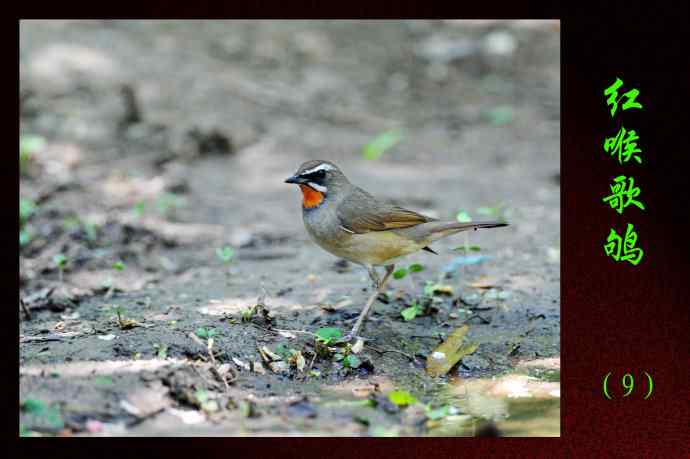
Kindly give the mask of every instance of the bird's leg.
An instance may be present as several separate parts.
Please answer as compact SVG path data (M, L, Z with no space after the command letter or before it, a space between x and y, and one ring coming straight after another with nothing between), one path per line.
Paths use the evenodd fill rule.
M377 272L373 265L372 267L372 265L367 266L367 267L370 278L372 280L374 289L378 289L381 282Z
M350 333L345 337L343 341L349 341L357 336L361 328L364 321L368 315L372 307L374 302L378 296L383 290L387 281L394 270L394 265L388 265L383 279L379 282L377 282L377 287L369 298ZM370 276L373 270L375 276L378 281L378 277L375 273L373 267L370 267ZM374 279L372 275L372 280Z

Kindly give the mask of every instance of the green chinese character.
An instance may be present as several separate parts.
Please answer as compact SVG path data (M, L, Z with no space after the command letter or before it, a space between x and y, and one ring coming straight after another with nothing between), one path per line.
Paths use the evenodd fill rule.
M615 230L611 229L610 233L604 246L605 253L616 261L626 261L636 266L641 260L643 258L644 252L641 248L636 248L635 245L637 241L637 234L633 229L633 224L628 224L624 238L621 238Z
M642 105L634 100L639 94L639 90L635 89L626 92L622 96L618 97L618 89L623 85L623 81L616 77L616 81L604 91L604 95L608 97L606 103L611 106L610 114L613 117L617 109L619 103L624 96L627 100L623 104L622 109L626 110L630 108L637 108L642 109Z
M634 130L627 131L622 126L617 135L613 137L606 138L604 142L604 150L612 156L617 153L619 162L621 164L629 161L632 156L637 163L643 163L638 153L641 153L641 149L637 147L637 141L639 138Z
M607 203L621 215L623 212L624 208L632 204L645 211L644 205L641 202L633 199L639 195L641 191L639 187L634 187L634 179L622 175L614 178L614 183L610 186L611 194L603 199L603 202L609 202Z

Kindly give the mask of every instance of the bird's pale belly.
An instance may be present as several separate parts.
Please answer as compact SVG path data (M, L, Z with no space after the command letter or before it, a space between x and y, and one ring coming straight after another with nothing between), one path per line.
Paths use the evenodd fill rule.
M357 263L371 265L387 265L395 262L398 258L420 250L424 246L390 231L379 231L360 234L348 234L336 239L331 239L326 242L322 239L313 238L322 248L337 256Z

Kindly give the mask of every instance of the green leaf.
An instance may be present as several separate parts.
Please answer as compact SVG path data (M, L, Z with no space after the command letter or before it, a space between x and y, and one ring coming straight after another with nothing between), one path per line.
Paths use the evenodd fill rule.
M405 277L407 275L408 271L406 268L401 268L397 270L393 273L393 274L394 279L401 279Z
M457 221L461 223L467 223L472 222L472 219L468 212L462 211L460 211L456 216Z
M94 383L97 385L112 385L114 384L114 380L110 377L100 375L102 376L98 376L94 379Z
M361 364L361 362L359 358L355 355L351 354L349 354L343 361L344 366L350 368L358 368Z
M395 130L390 130L380 134L363 147L362 154L363 158L367 160L375 160L379 158L387 151L395 146L402 140L403 136L401 131L394 129Z
M20 213L20 226L23 226L30 217L32 215L35 213L37 206L33 201L26 199L20 199L19 203Z
M316 331L316 339L324 343L324 344L328 344L337 339L343 336L341 330L335 327L324 327L326 328L321 328Z
M64 268L67 262L67 259L64 254L58 254L53 257L53 261L55 265L56 266L60 268Z
M277 354L286 360L290 357L291 353L291 351L285 344L281 343L276 347L275 352Z
M20 246L24 246L28 245L31 240L31 236L29 232L25 230L20 230L19 235L19 240Z
M402 390L396 390L388 393L388 399L394 404L398 406L406 406L411 405L417 403L417 399L413 395L406 391Z
M113 263L112 268L118 271L123 271L125 268L125 264L121 261L117 261Z
M39 136L33 136L30 135L26 136L21 136L19 146L20 156L23 155L28 156L36 153L44 148L46 142L44 138Z
M431 281L427 281L423 291L424 296L428 297L432 297L438 293L448 295L453 295L453 290L452 286L445 284L435 283Z
M459 246L454 248L453 250L458 251L463 251L463 252L468 250L470 251L474 251L476 252L481 251L481 247L477 245L473 245L469 246Z
M420 272L424 270L424 266L418 263L413 263L415 264L411 264L408 268L410 272Z
M411 306L402 310L401 315L405 321L410 321L414 319L418 314L419 310L418 306L415 304Z
M146 208L145 202L141 201L139 201L134 205L133 210L134 213L136 217L140 218L144 216L145 210L145 206Z
M32 399L28 399L22 402L20 406L22 411L29 413L40 415L46 411L47 407L46 403L40 400Z
M202 404L208 400L209 399L209 395L206 391L202 389L197 389L194 394L197 401Z

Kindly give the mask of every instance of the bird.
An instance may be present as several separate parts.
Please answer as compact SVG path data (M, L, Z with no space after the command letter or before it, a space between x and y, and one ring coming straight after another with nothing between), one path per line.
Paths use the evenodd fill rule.
M508 226L504 221L493 221L462 223L457 221L445 221L423 215L376 198L364 190L352 184L337 165L327 160L310 160L302 164L294 174L286 179L285 183L298 185L302 193L302 215L305 228L311 239L324 250L336 256L365 267L373 284L374 290L359 315L351 331L341 339L345 342L357 338L375 300L383 290L398 261L403 257L421 250L436 253L428 245L437 240L463 231ZM384 275L381 279L375 269L384 266Z

